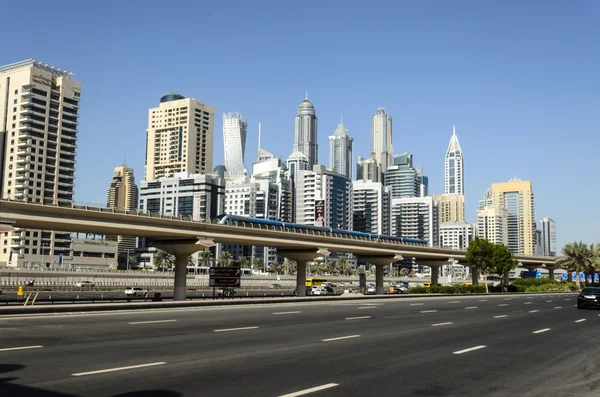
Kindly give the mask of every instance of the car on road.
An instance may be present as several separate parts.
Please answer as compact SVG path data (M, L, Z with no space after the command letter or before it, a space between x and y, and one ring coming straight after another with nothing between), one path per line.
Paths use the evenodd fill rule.
M126 287L125 291L125 295L130 296L144 296L144 295L149 292L145 289L140 287Z
M82 287L80 288L87 287L93 287L95 286L95 282L91 281L80 281L75 284L76 287Z
M269 288L274 289L280 289L282 287L281 284L273 283L275 284L271 284Z
M310 287L306 287L305 290L305 295L308 296L312 295L312 288ZM294 293L293 291L294 296L297 296L297 289L294 289Z
M374 285L369 285L366 293L369 294L375 294L376 292L376 286Z
M389 292L391 294L407 294L408 292L408 288L403 284L395 284L391 286L390 285Z
M600 307L600 288L596 287L585 287L580 293L577 298L577 309L584 309L588 307Z
M323 286L313 286L311 291L311 295L328 295L328 290Z
M236 295L234 288L226 287L220 287L216 289L217 296L232 297Z

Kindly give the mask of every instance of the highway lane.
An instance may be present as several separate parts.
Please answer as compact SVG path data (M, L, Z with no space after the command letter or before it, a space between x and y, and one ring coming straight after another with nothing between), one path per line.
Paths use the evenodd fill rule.
M491 393L503 383L496 395L526 395L515 387L518 382L505 382L499 372L511 379L535 379L536 383L548 388L554 379L539 383L539 359L546 365L559 355L562 361L581 360L582 351L573 352L573 335L589 330L597 331L598 315L593 311L579 311L574 308L574 294L549 297L465 297L387 300L255 306L220 309L171 310L158 312L23 318L0 321L0 347L44 346L25 350L0 351L0 361L26 367L11 375L18 377L10 386L28 385L86 396L115 395L123 391L164 389L195 396L199 386L204 384L201 395L277 395L334 382L339 385L318 391L314 395L393 395L400 389L408 395L476 395L468 392L487 390ZM70 374L156 363L149 367L78 376ZM487 347L457 355L451 353L478 346ZM551 330L538 334L532 333L545 327ZM423 373L433 373L432 381Z

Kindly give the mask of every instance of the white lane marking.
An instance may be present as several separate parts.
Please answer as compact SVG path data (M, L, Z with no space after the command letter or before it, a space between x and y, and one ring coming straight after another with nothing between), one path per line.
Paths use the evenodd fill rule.
M33 346L14 347L10 348L0 348L0 352L5 351L23 350L30 349L42 348L44 346L39 345L35 345Z
M367 306L380 306L384 304L378 303L361 303L356 305Z
M509 306L509 304L500 304L497 306Z
M532 302L531 301L528 301L524 302L524 304L532 304Z
M506 315L498 315L494 316L494 318L503 318L508 316Z
M455 354L457 355L473 351L485 348L488 346L484 345L480 345L478 346L477 346L461 350L453 352L453 354Z
M360 335L351 335L347 336L339 337L324 339L322 339L322 343L323 342L335 341L340 340L354 338L360 337Z
M358 307L358 309L370 309L377 308L377 306L361 306L363 307Z
M460 301L449 301L448 303L452 304L453 303L460 303Z
M486 299L483 299L479 300L479 302L485 302L489 300Z
M361 316L357 317L351 317L345 318L345 320L349 320L366 319L371 318L371 316Z
M566 299L564 300L566 301L570 301L572 299L568 298Z
M163 365L167 362L156 362L154 363L144 364L122 367L114 368L94 371L78 373L70 374L76 377L80 376L84 376L98 374L113 372L126 370L142 368Z
M319 391L327 389L338 386L338 384L334 383L328 383L330 384L326 384L308 389L303 390L279 396L280 397L295 397L300 396Z
M563 307L559 306L555 306L557 307L554 307L554 309L560 309Z
M276 312L272 314L274 315L283 315L292 314L303 313L300 311L291 311L287 312Z
M551 300L546 300L547 303L551 303L553 301Z
M533 310L529 311L529 313L535 313L539 311L540 310Z
M172 322L176 322L178 320L156 320L154 321L146 321L134 322L130 322L127 324L134 325L143 324L162 323Z
M576 320L575 323L578 323L586 321L586 319L578 319L580 320Z
M546 329L541 329L533 332L531 333L536 334L546 332L552 330L549 328L544 328Z
M512 298L506 298L503 300L508 301L512 300Z
M256 326L253 326L249 327L232 328L228 329L219 329L213 331L215 332L224 332L235 331L244 330L257 329L260 327Z
M464 308L468 310L471 309L475 309L478 307L476 306L472 306L468 307L466 307Z
M423 311L420 311L420 313L433 313L438 311L436 310L427 310Z
M411 303L410 306L413 306L424 305L424 303Z
M439 326L450 325L454 323L452 322L443 322L445 323L440 323L432 324L431 326L435 327Z

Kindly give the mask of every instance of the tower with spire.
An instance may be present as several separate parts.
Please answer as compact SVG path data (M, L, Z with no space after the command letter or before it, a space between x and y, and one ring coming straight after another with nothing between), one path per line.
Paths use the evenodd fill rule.
M317 133L318 119L317 119L314 106L308 98L308 93L306 93L305 100L299 105L298 112L295 119L295 138L292 157L298 152L301 153L307 158L309 170L318 163L318 146Z
M353 143L353 139L349 134L347 129L343 123L341 118L337 128L333 135L329 136L330 146L330 168L336 172L349 178L352 178Z
M453 125L453 134L450 140L445 159L445 194L449 194L464 195L464 160L463 155L456 133L456 129Z

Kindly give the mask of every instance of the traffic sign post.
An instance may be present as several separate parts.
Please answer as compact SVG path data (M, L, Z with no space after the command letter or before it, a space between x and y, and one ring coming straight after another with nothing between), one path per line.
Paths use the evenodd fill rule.
M241 267L209 267L209 286L213 288L213 300L215 296L215 287L235 288L239 288L241 283L240 279L241 277Z
M209 286L212 287L226 287L239 288L240 286L240 279L232 278L210 278L209 281Z

